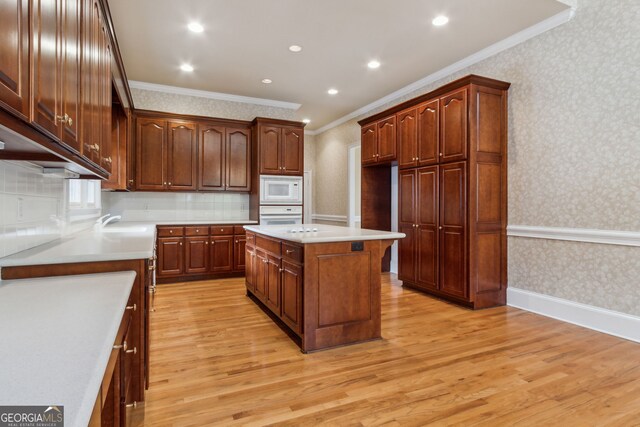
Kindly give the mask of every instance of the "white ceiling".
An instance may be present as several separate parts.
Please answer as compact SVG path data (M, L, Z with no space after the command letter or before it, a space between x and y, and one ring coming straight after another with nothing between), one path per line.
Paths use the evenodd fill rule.
M132 80L252 97L299 103L298 118L312 119L307 129L314 130L384 96L539 22L565 10L568 6L556 0L182 0L109 0L110 6L128 78ZM430 21L439 14L446 14L451 20L445 27L434 27ZM206 30L199 34L189 32L187 23L199 21ZM376 70L369 70L366 65L373 58L383 64ZM287 49L292 44L302 45L304 51L294 54ZM191 74L178 68L185 62L196 68ZM327 94L329 87L341 91L335 97ZM260 81L266 77L274 82L267 86Z

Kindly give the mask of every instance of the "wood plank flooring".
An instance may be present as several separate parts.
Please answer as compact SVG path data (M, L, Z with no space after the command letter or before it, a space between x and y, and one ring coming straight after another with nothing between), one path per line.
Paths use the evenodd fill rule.
M279 425L288 426L317 425L356 426L480 425L640 426L640 344L634 343L513 308L505 307L473 312L401 287L394 276L383 275L382 340L305 355L246 295L242 278L159 286L155 301L156 311L151 313L150 382L146 404L130 411L133 426Z

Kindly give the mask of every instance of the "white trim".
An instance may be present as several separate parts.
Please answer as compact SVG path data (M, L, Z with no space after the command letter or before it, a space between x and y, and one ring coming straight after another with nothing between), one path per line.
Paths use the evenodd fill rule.
M312 170L304 170L303 175L304 179L303 186L303 205L304 223L308 223L313 221L313 174Z
M200 90L171 86L137 81L129 80L129 84L130 88L166 93L205 98L226 101L268 106L294 110L298 110L301 106L301 104L282 101L251 97L215 92Z
M640 247L640 232L608 230L570 228L534 226L514 225L507 226L507 236L536 238L593 243L632 246Z
M347 223L348 221L347 216L343 215L318 214L313 214L312 216L314 220L337 222Z
M640 343L640 317L614 311L542 294L511 287L507 288L507 305L525 310L608 334Z
M381 98L346 115L314 131L316 135L338 126L350 120L363 115L377 108L389 103L470 66L541 34L565 23L572 19L575 13L575 8L569 8L513 35L502 40L442 69Z
M354 227L355 225L356 196L355 198L356 190L356 183L355 185L356 178L355 174L360 173L360 169L356 171L353 165L356 159L355 150L360 146L360 142L358 141L348 145L348 157L347 161L348 177L348 187L347 200L348 208L347 223L349 227Z

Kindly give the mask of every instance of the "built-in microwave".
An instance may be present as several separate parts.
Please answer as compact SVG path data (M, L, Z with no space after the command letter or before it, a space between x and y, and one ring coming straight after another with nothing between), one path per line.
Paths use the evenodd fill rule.
M260 175L260 205L301 205L303 202L303 178L296 176L282 176Z

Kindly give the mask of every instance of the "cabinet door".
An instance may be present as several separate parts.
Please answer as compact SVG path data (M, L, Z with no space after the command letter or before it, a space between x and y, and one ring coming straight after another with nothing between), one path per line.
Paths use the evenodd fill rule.
M271 309L276 315L280 316L281 300L281 262L280 258L269 255L267 257L267 286L265 298L265 305Z
M286 127L282 129L282 157L281 161L282 165L282 173L286 175L303 175L303 150L304 132L302 128Z
M438 257L438 166L424 167L417 170L417 220L416 251L417 255L416 262L416 267L417 282L420 286L432 289L437 289L438 285L437 279Z
M255 294L260 300L264 301L266 297L268 274L268 263L267 256L263 251L256 250L255 277Z
M402 170L399 175L399 231L408 235L399 241L398 252L399 258L398 269L399 279L404 281L415 282L416 274L415 261L416 257L415 250L416 200L416 170Z
M81 97L80 114L80 143L81 153L83 157L95 163L94 146L95 141L100 139L100 134L94 134L97 130L96 122L97 118L96 106L93 102L95 94L92 91L94 78L95 49L93 33L94 31L94 20L98 20L95 16L97 9L94 9L94 0L82 0L82 7L81 34L81 49L80 53L81 59L80 86Z
M392 116L378 122L377 126L378 136L377 135L378 143L377 161L391 161L396 159L396 116Z
M417 109L412 109L407 111L402 112L397 115L398 130L397 135L397 141L399 154L398 165L401 168L411 167L417 164Z
M215 190L220 191L225 189L225 183L226 158L225 151L226 147L225 140L225 128L218 126L205 126L201 125L199 128L199 151L198 190Z
M58 139L60 135L61 115L60 89L61 35L61 0L32 0L32 9L33 52L32 67L33 84L32 88L33 106L33 123L52 137Z
M209 239L211 243L210 248L211 257L210 268L210 272L228 272L232 271L233 265L233 236L213 236Z
M303 271L302 266L282 260L282 272L281 301L282 313L281 318L293 331L299 334L302 330L302 304L303 282Z
M226 129L226 190L233 191L249 191L251 186L251 156L250 133L249 129L229 129Z
M158 276L169 276L182 274L184 270L184 255L183 238L169 237L171 238L158 238Z
M192 274L202 274L208 272L209 260L209 237L196 237L185 237L185 273Z
M29 119L30 93L29 68L29 39L30 35L29 26L29 0L3 0L0 4L0 59L0 102L1 106L24 119Z
M441 162L457 161L465 159L467 154L467 90L464 88L441 98L440 103L441 126L440 127L441 136L439 157Z
M434 164L438 162L439 154L438 150L439 144L439 102L437 99L420 105L417 110L418 118L417 147L417 153L418 163L421 167L423 165Z
M185 123L169 122L169 130L167 158L167 171L168 188L171 190L196 190L197 166L196 160L197 146L196 126L191 123Z
M100 56L101 60L100 71L100 87L101 95L100 99L101 117L100 127L102 136L101 138L100 157L100 166L111 174L113 161L112 158L113 151L111 129L112 99L112 87L111 64L112 58L110 40L107 26L102 21L101 26L101 38L102 36Z
M460 297L467 297L466 264L466 169L464 161L440 166L440 213L439 240L440 258L439 287L441 291Z
M245 252L246 266L245 271L246 285L250 290L255 291L256 271L256 256L254 247L246 247Z
M136 141L136 189L141 190L161 190L165 188L165 170L167 125L165 121L161 120L142 118L138 118L136 128L137 128Z
M63 11L61 17L62 21L61 36L61 103L62 103L60 112L64 119L61 123L61 142L76 152L80 154L80 137L79 133L80 115L80 43L81 39L80 24L81 0L66 0L62 2ZM108 127L112 126L109 122Z
M268 126L263 126L258 129L260 166L260 174L280 175L281 171L280 167L282 131L280 127Z
M246 236L234 236L234 245L233 268L234 271L244 271L246 268L247 259L246 261Z
M361 130L361 161L362 165L364 165L376 163L378 150L377 145L377 140L376 123L365 126Z

